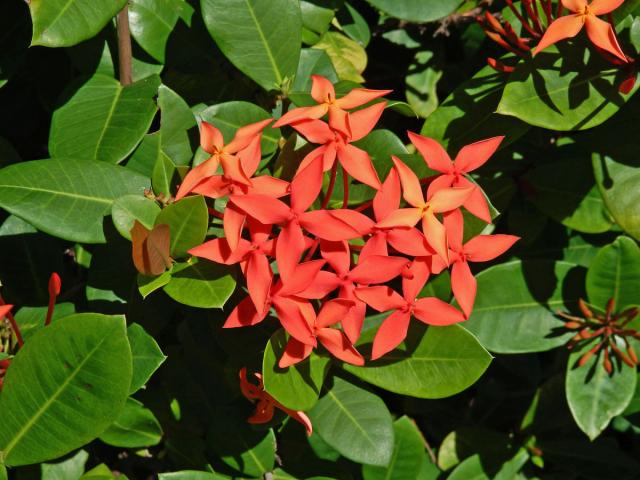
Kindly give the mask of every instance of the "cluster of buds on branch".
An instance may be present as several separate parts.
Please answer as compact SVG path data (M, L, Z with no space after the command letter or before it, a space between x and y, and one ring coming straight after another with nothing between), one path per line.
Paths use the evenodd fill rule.
M602 361L603 367L609 375L613 373L613 366L610 358L614 356L629 366L633 368L640 364L636 352L628 339L632 338L640 340L640 332L628 327L628 324L636 318L640 312L639 307L631 307L617 314L613 313L615 308L615 299L610 299L607 304L604 313L595 313L581 298L578 304L582 314L583 318L567 314L563 312L556 312L559 316L566 320L564 327L577 333L568 344L569 349L581 348L595 341L595 345L582 355L578 361L578 366L584 366L593 356L602 354ZM626 354L622 349L626 349Z
M397 347L405 338L412 318L429 325L442 326L462 322L470 316L476 295L476 282L468 263L489 261L507 251L518 238L510 235L478 235L463 243L464 226L462 209L490 224L492 220L486 196L467 174L483 165L497 149L504 137L490 138L462 148L454 161L437 141L409 132L411 141L436 176L420 179L402 159L392 156L393 166L382 183L368 152L353 144L374 129L387 104L379 99L390 91L358 88L337 99L333 84L325 78L314 74L311 95L318 105L291 109L272 126L291 127L316 147L302 160L291 182L257 173L261 158L260 142L262 132L273 120L266 120L239 128L231 142L225 144L221 131L206 122L200 123L201 146L211 157L188 172L176 194L177 200L191 193L214 199L228 198L224 213L212 212L213 216L223 219L224 237L211 240L189 250L192 255L222 264L240 266L249 293L228 316L224 328L248 327L263 322L273 312L290 337L279 363L283 369L306 359L320 344L338 360L363 366L365 359L355 347L362 330L368 308L389 314L374 337L371 358L376 360ZM450 267L452 290L461 310L437 298L420 296L430 277ZM348 199L351 178L377 190L373 200L353 207ZM343 179L342 208L330 208L339 168ZM253 419L267 421L273 409L271 405ZM394 290L398 278L402 294ZM323 185L327 171L329 177L323 192Z

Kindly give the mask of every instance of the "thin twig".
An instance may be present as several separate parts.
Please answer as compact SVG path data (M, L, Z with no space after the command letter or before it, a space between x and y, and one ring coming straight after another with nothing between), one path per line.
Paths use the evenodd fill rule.
M124 5L126 6L118 13L117 18L118 53L119 63L119 71L120 81L123 87L132 83L132 50L129 23L128 14L128 5Z

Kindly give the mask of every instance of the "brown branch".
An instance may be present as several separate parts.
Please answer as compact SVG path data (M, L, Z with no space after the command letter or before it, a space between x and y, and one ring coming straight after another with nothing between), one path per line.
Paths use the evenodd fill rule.
M434 37L442 36L449 37L451 33L450 31L451 27L455 27L476 21L477 16L483 13L487 7L489 7L493 2L493 0L482 0L476 8L463 13L454 13L444 18L439 21L439 26L433 34Z
M128 14L128 4L124 7L117 16L118 57L119 59L119 75L121 84L124 86L128 85L132 83L132 50L129 23Z

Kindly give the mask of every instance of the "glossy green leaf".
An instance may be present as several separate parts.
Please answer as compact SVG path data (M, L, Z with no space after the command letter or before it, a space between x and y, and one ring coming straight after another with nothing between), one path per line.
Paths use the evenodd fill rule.
M569 407L578 426L593 440L605 429L613 417L623 412L632 398L634 393L637 379L636 369L632 368L621 362L613 361L614 371L612 375L608 374L602 364L602 354L593 356L583 367L577 365L578 359L595 345L588 344L570 354L567 364L566 385L566 393Z
M338 82L338 77L330 58L324 51L310 48L306 48L301 50L300 60L295 78L291 88L292 92L310 92L312 83L311 75L320 75L326 78L333 83Z
M309 45L315 44L324 33L328 30L335 15L335 10L343 0L300 0L300 7L302 19L302 42Z
M158 89L158 106L161 112L160 125L160 146L162 151L177 165L186 165L190 162L193 153L187 131L196 126L196 119L188 104L175 92L165 85L161 85Z
M120 234L126 239L131 240L130 232L136 220L149 229L153 228L155 220L161 210L158 204L154 201L142 195L125 195L115 200L113 204L111 212L113 223Z
M475 305L470 318L464 325L470 331L475 334L483 345L490 351L498 353L524 353L550 350L566 343L573 334L562 329L564 322L555 315L556 310L567 311L574 307L578 299L584 296L583 290L585 269L566 262L556 262L541 260L533 260L522 262L518 261L497 265L477 274L478 288Z
M203 243L208 227L209 220L207 207L203 196L190 196L171 204L164 208L156 218L155 225L167 224L170 228L170 249L172 258L180 258L186 256L189 249Z
M462 2L462 0L439 0L436 2L417 2L414 0L366 0L373 6L381 10L391 16L412 22L420 23L434 21L451 14Z
M154 100L160 81L158 76L152 76L125 87L113 78L97 74L86 83L61 107L54 112L49 139L49 150L52 157L63 157L119 163L132 152L149 128L157 110Z
M473 455L459 464L447 478L447 480L489 480L492 478L485 472L480 455Z
M315 405L318 399L324 380L329 368L329 358L321 357L314 353L306 360L285 369L278 368L278 362L284 351L287 341L286 333L281 329L274 334L269 341L264 351L262 371L265 390L279 402L290 409L306 411Z
M502 115L514 116L531 125L560 131L583 130L599 125L617 112L630 96L619 93L617 77L618 70L602 60L593 50L589 59L585 64L582 47L563 49L561 55L556 47L550 47L533 59L520 61L510 76L497 110Z
M129 393L133 394L145 385L154 373L167 358L163 353L154 338L145 332L144 328L138 324L134 323L127 328L127 334L132 354L132 378Z
M58 159L31 161L13 165L0 170L0 207L26 220L39 229L47 233L67 240L88 243L103 243L105 239L102 227L103 217L110 213L114 200L124 195L131 194L141 195L149 183L148 179L130 170L103 162L83 160Z
M180 265L174 265L171 281L163 289L169 296L178 302L190 306L202 308L222 308L235 289L235 280L228 267L204 260L197 261L193 258L190 262Z
M183 11L189 8L188 4L183 0L131 0L129 6L129 18L131 34L142 48L159 62L164 63L165 59L165 48L168 39Z
M393 423L395 441L394 448L390 463L385 467L380 467L368 465L363 465L363 480L386 480L390 479L399 480L416 480L416 474L420 469L426 457L423 437L413 421L404 415Z
M584 158L577 158L555 161L537 166L523 177L533 186L534 191L531 200L541 211L570 228L584 233L600 233L608 231L612 227L613 221L607 211L593 176L591 165L585 163Z
M604 310L609 299L613 299L615 303L615 311L621 311L630 306L640 305L640 249L635 241L627 237L620 236L611 244L602 248L592 262L587 273L586 288L589 302L596 307Z
M506 142L513 142L530 128L527 124L516 119L503 117L495 112L505 85L505 79L504 75L495 71L489 66L485 66L471 78L457 87L426 120L422 128L421 134L439 140L452 154L466 144L500 135L506 135Z
M340 80L346 80L360 83L364 81L362 74L366 67L367 63L367 56L366 52L362 46L341 33L332 31L327 31L313 47L325 51L331 60Z
M162 437L162 428L153 413L140 402L132 398L128 398L126 403L118 418L99 436L100 440L112 446L130 448L139 448L157 445L160 441Z
M196 471L192 470L187 470L183 471L166 473L159 473L159 480L225 480L229 478L228 476L222 475L216 473Z
M214 105L204 110L200 113L200 117L204 120L212 124L222 132L226 144L231 142L236 132L240 127L266 119L271 118L270 114L260 107L249 102L239 101L233 101ZM263 130L261 145L262 154L268 154L272 153L277 149L280 136L280 129L274 129L268 126Z
M355 462L386 467L391 459L394 442L394 434L391 416L383 401L377 396L338 377L334 377L333 385L308 413L314 427L314 431L328 444L347 458Z
M131 352L126 334L124 317L111 317L98 314L78 314L61 319L34 335L14 359L7 373L0 401L0 410L6 412L0 425L0 448L3 464L14 466L36 463L61 456L97 437L120 413L127 397L131 380Z
M137 277L137 282L138 290L143 299L144 299L152 293L158 290L168 284L171 280L171 271L167 270L158 276L146 276L139 273Z
M413 110L420 116L425 118L435 111L438 106L437 84L443 73L429 65L433 57L433 52L427 50L416 53L413 63L409 67L408 73L405 78L406 90L405 92L407 101Z
M296 71L300 54L302 21L298 0L201 0L202 15L208 30L222 52L234 65L266 90L280 89L286 79L291 79Z
M32 45L41 45L51 47L61 47L74 45L95 35L125 6L127 0L104 0L97 4L91 0L30 0L29 6L33 23L33 30Z
M48 307L30 307L26 306L19 309L14 316L22 334L24 340L26 341L37 332L43 328ZM75 305L69 302L57 303L52 316L52 322L75 313Z
M63 461L55 463L45 463L41 464L41 480L79 480L83 474L85 469L85 465L90 455L84 450L80 450L73 456Z
M384 356L381 360L360 367L344 364L343 369L372 384L396 393L422 398L441 398L451 396L464 390L477 381L491 362L491 357L475 337L460 326L455 325L447 327L430 327L424 335L411 334L401 347Z
M364 17L349 3L345 2L344 9L339 16L339 21L341 29L351 38L366 48L371 39L371 31Z

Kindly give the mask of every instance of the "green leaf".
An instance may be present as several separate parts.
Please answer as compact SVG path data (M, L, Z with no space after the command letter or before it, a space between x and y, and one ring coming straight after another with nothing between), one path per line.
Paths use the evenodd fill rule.
M451 396L464 390L477 381L491 362L491 357L475 337L460 326L454 325L446 327L430 327L424 335L410 335L402 346L386 355L383 359L360 367L344 364L344 369L367 382L396 393L422 398L441 398Z
M117 80L97 73L86 83L61 107L56 110L53 115L49 140L49 150L52 157L65 157L89 160L99 160L118 164L132 152L149 128L157 110L153 97L156 95L160 81L158 76L152 76L128 86L123 87Z
M16 321L19 327L25 342L37 332L43 328L48 307L28 307L26 306L19 309L15 316ZM75 313L75 306L73 303L66 302L56 304L52 318L52 323L61 318L71 315Z
M394 442L394 436L391 416L383 401L377 396L338 377L334 377L333 385L308 413L315 430L322 439L341 454L354 462L380 466L387 466L391 458Z
M358 43L338 32L328 31L321 38L312 48L324 50L330 58L337 73L340 79L360 83L364 81L362 74L367 65L367 55L365 49Z
M592 262L587 273L586 284L587 295L590 303L604 311L608 300L612 298L615 302L615 311L619 312L630 306L640 305L640 249L635 241L627 237L620 236L613 243L602 248Z
M562 45L562 56L554 45L530 60L521 60L510 77L497 110L499 114L513 116L532 125L559 131L583 130L599 125L617 112L620 108L633 93L626 95L619 93L617 79L618 69L603 61L598 53L592 52L586 64L583 58L583 49L580 45L572 49Z
M152 293L158 290L168 284L171 280L171 271L167 270L158 276L145 276L139 273L137 277L137 282L138 290L143 299L145 299Z
M480 455L474 455L461 462L447 478L447 480L490 480L489 475L484 470Z
M148 179L130 170L103 162L63 159L55 159L24 162L6 167L0 171L0 207L22 218L44 232L67 240L85 243L103 243L105 239L102 227L103 217L109 214L114 200L126 194L141 194L149 184Z
M160 128L160 146L162 151L177 165L187 165L191 160L193 153L187 131L196 125L196 118L186 102L174 91L164 85L160 85L158 89L158 105L161 111Z
M131 351L127 340L124 318L97 314L78 314L61 319L34 335L16 355L6 376L0 402L0 411L12 413L4 416L0 427L0 450L4 465L15 466L41 462L61 456L87 443L96 437L117 418L125 403L131 381Z
M144 50L159 62L164 63L165 59L165 47L168 39L182 13L188 6L184 0L131 0L129 6L129 21L132 36Z
M575 306L578 299L584 296L582 289L584 282L584 269L571 263L542 260L518 261L494 266L477 275L478 289L475 305L470 318L465 324L466 328L477 336L482 344L490 351L498 353L524 353L550 350L566 343L573 334L562 329L564 323L554 313L558 310L566 311Z
M72 457L57 463L45 463L41 464L41 480L78 480L83 474L85 469L85 465L90 455L85 450L81 450Z
M231 142L236 132L240 127L266 119L271 118L271 115L263 109L249 102L239 101L232 101L211 106L200 113L200 117L205 121L212 124L222 132L225 142L225 144ZM268 127L263 131L261 145L262 154L265 155L272 153L278 148L278 144L280 137L280 129L275 129Z
M111 214L114 225L120 234L126 239L131 240L130 232L136 220L148 229L152 229L156 218L161 210L158 204L154 201L142 195L125 195L115 200L112 206Z
M185 470L185 471L174 472L166 473L159 473L159 480L225 480L231 478L226 476L215 473L208 472L194 471Z
M423 437L413 421L407 417L403 416L394 422L393 426L395 439L394 449L389 465L385 467L372 466L368 465L363 465L363 476L364 480L416 480L416 474L420 469L426 457Z
M581 356L594 346L593 342L575 351L570 355L567 363L566 390L568 404L574 418L580 429L588 435L591 440L595 439L607 426L613 417L622 413L633 397L637 379L636 369L628 366L622 362L618 362L613 358L614 371L612 375L608 374L602 364L602 354L592 356L582 368L576 364Z
M61 47L74 45L95 35L125 6L127 0L104 0L97 4L92 0L31 0L29 4L33 25L32 45L41 45L51 47Z
M99 436L100 440L112 446L128 448L139 448L157 445L160 441L162 437L162 428L153 413L140 402L132 398L128 398L124 408L117 419Z
M186 256L189 249L201 244L204 240L208 227L209 220L207 207L203 196L191 196L171 204L164 208L156 218L155 225L167 224L170 228L170 245L171 256L175 258L180 258Z
M309 45L315 44L324 33L328 30L335 15L335 8L339 6L342 0L300 0L300 6L302 22L302 42Z
M371 32L366 20L358 11L347 2L345 2L346 11L342 9L339 15L340 28L351 38L366 48L371 39Z
M201 0L202 15L208 30L222 52L234 65L266 90L280 89L286 79L292 78L296 71L300 54L302 21L298 0Z
M412 0L366 0L373 6L385 12L390 16L417 23L430 22L444 17L454 12L458 6L462 3L462 0L440 0L436 2L423 3Z
M405 78L406 90L405 92L408 103L415 112L421 117L426 118L435 111L438 106L437 84L443 73L433 68L429 64L432 60L434 55L432 51L427 50L416 53L413 63L409 67L407 76Z
M310 92L312 83L311 75L315 74L323 76L333 83L339 82L338 76L328 55L323 51L310 48L301 49L301 54L297 72L293 83L291 87L291 91L296 92Z
M132 376L129 394L133 394L145 385L153 374L167 358L163 353L154 338L147 333L139 324L133 323L128 327L127 332L129 342L132 354Z
M228 267L204 260L197 261L193 258L190 262L174 266L171 280L163 289L169 296L178 302L186 305L201 308L222 308L235 289L235 281Z
M541 211L568 227L581 232L590 233L600 233L608 231L614 223L608 214L601 195L596 185L592 170L589 165L584 163L584 158L574 158L558 160L537 166L523 177L533 185L534 193L530 199Z
M278 368L278 362L284 351L287 342L287 338L284 330L280 329L271 337L264 351L262 372L265 390L280 403L291 409L305 411L314 406L318 399L321 388L329 368L329 358L321 357L314 353L306 360L285 369Z
M529 128L527 124L516 119L503 117L495 112L505 85L504 75L495 71L489 66L485 66L470 79L458 86L427 119L422 128L421 134L435 139L444 145L449 151L456 151L465 145L470 143L499 135L506 135L506 142L512 142L524 134Z

